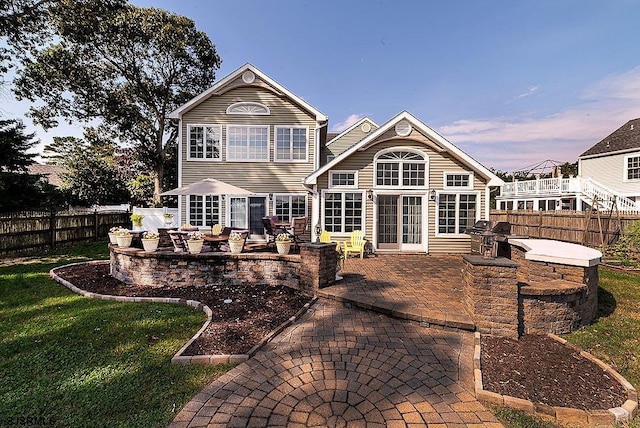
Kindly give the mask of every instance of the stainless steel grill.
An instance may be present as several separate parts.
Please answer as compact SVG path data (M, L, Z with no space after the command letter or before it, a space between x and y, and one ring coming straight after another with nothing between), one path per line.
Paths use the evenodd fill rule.
M506 242L510 235L511 229L510 223L506 222L499 222L488 220L479 220L472 227L465 230L464 233L470 235L471 239L471 254L479 254L485 257L498 257L500 252L499 245L500 242Z

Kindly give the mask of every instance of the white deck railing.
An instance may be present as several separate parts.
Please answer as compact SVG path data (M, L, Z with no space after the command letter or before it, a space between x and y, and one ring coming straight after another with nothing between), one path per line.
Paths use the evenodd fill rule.
M618 211L636 213L640 211L635 202L591 179L575 178L554 178L509 182L504 184L501 188L501 196L511 198L522 196L523 198L530 197L561 196L576 196L580 195L586 202L593 204L593 200L597 200L599 206L610 210L615 200Z

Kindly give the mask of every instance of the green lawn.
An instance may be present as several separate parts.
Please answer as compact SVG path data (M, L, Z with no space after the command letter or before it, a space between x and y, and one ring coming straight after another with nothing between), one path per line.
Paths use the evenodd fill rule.
M629 381L636 388L640 387L640 275L627 274L602 268L599 271L599 308L597 321L591 325L564 336L568 341L584 349L603 361L609 364ZM550 425L529 417L520 412L500 408L493 411L504 425L511 428L538 427L546 427ZM636 417L627 427L640 428L640 420Z
M105 242L60 251L38 258L28 258L19 265L0 267L0 426L20 417L45 418L59 426L166 426L185 403L213 378L229 367L174 366L170 364L171 357L201 326L205 318L202 312L189 307L165 304L128 304L88 299L75 295L49 278L48 272L53 267L82 260L106 258L108 254Z

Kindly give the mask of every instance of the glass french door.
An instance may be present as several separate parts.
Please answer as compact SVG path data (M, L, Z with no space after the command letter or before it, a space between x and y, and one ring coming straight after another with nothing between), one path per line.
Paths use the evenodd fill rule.
M423 196L383 195L377 195L378 215L378 248L383 249L407 251L423 251L423 217L422 206Z
M260 238L264 237L264 230L262 222L262 218L267 214L267 206L266 197L229 197L229 222L231 227L236 227L250 230L249 238Z

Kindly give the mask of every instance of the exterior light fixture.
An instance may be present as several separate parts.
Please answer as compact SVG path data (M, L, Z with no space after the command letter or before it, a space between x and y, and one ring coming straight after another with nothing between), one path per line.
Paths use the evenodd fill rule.
M432 201L436 201L436 191L435 189L431 189L429 192L429 200Z
M367 199L369 200L373 200L373 191L372 189L368 189L366 193L367 193Z
M269 193L269 200L272 201L273 199L273 193Z
M321 225L318 223L317 223L314 228L314 230L316 237L316 243L320 243L320 236L322 229Z

